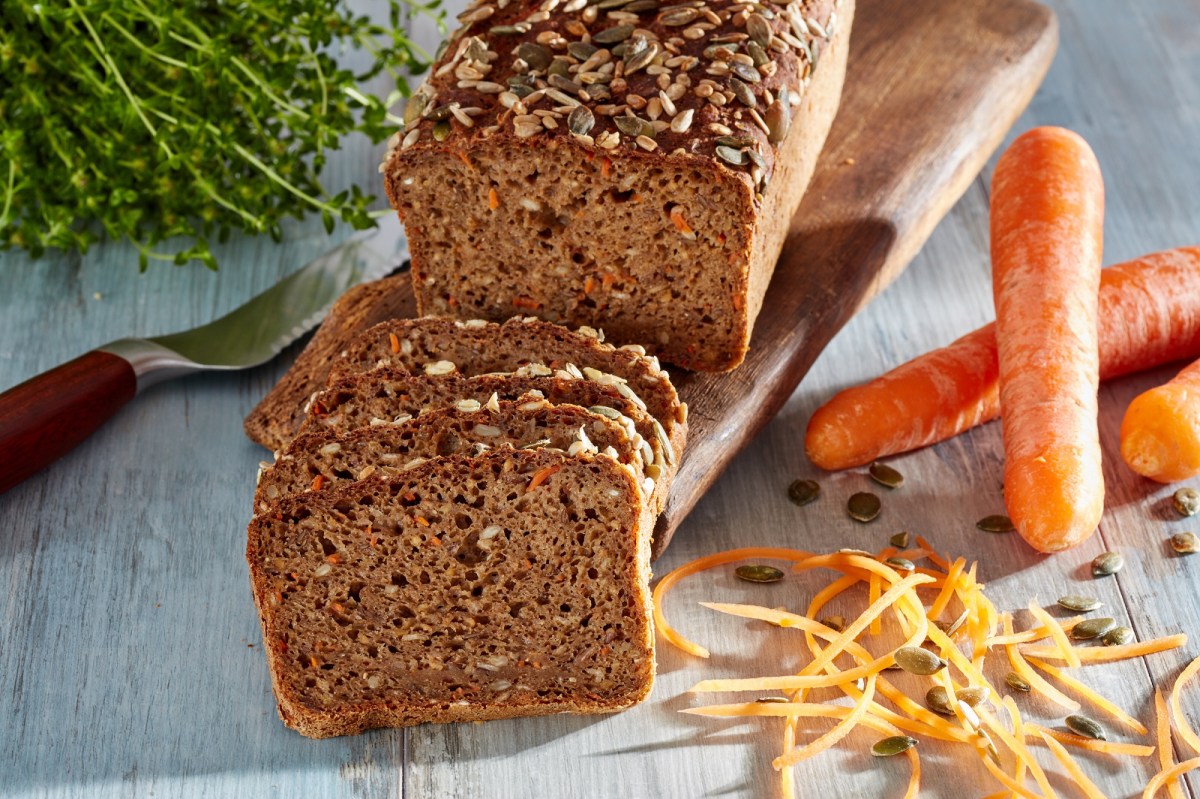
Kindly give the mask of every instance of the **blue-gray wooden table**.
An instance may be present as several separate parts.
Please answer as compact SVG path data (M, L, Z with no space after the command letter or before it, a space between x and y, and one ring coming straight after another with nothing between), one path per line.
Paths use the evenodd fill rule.
M243 438L240 421L295 357L294 347L270 365L244 373L196 376L152 388L64 460L0 498L0 795L8 797L610 797L775 796L778 722L705 722L675 712L697 702L683 692L703 676L775 673L794 660L795 641L716 616L694 604L704 598L804 606L816 582L749 590L722 573L692 580L673 595L668 609L678 625L714 650L703 662L660 646L658 683L649 702L614 717L566 717L380 731L350 738L311 742L284 728L275 713L242 554L257 462L267 454ZM1169 490L1131 476L1117 456L1117 433L1123 409L1135 395L1173 375L1171 366L1106 384L1100 392L1108 509L1098 534L1077 550L1044 559L1014 538L977 533L972 522L1001 508L1001 432L995 424L893 462L908 478L904 488L886 495L883 516L867 529L847 519L841 501L869 484L862 471L823 475L803 458L802 439L807 417L834 392L944 343L992 319L986 213L990 164L902 277L838 335L780 415L734 464L684 525L655 572L721 549L747 545L879 548L896 529L919 531L945 550L977 560L992 599L1005 610L1072 592L1096 595L1141 638L1183 630L1193 637L1184 650L1085 671L1086 679L1150 725L1152 686L1165 685L1200 648L1200 560L1172 556L1165 539L1192 526L1169 512ZM1039 123L1070 126L1090 140L1106 173L1106 263L1173 246L1200 243L1200 4L1193 0L1057 0L1062 42L1049 77L1012 135ZM288 225L284 242L236 238L218 250L222 269L156 267L139 276L131 247L106 243L83 255L55 255L34 262L15 252L0 254L0 390L107 341L130 335L155 335L205 322L236 306L332 245L318 220ZM856 732L847 745L796 770L803 796L899 796L908 765L866 756L870 735ZM955 797L995 791L981 769L945 748L925 744L923 795ZM1139 795L1154 766L1147 761L1090 759L1084 768L1113 796ZM353 140L334 163L331 184L376 186L377 149ZM1129 562L1116 578L1092 582L1085 565L1104 548L1121 549ZM820 479L825 499L801 510L787 502L785 487L796 476ZM1031 698L1022 704L1033 719L1058 724L1057 710Z

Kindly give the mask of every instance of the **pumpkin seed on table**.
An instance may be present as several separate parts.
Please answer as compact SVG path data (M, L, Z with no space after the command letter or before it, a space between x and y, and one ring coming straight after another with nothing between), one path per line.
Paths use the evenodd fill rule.
M839 615L834 615L817 620L819 623L838 632L842 632L845 628L846 624L845 618Z
M785 697L769 696L771 697L762 697L755 700L755 702L760 704L783 703L790 703L791 700Z
M870 477L876 482L888 488L893 489L900 487L904 482L904 477L899 471L885 464L879 462L875 462L870 465L868 472Z
M1084 613L1097 610L1103 606L1103 602L1093 598L1079 595L1067 595L1057 599L1057 604L1067 610L1079 613Z
M1181 516L1188 517L1195 515L1200 509L1200 492L1193 488L1186 487L1180 489L1175 492L1172 498L1172 503L1174 508Z
M950 716L955 715L950 703L949 691L943 686L938 685L929 689L925 698L927 706L939 714ZM955 698L973 708L985 703L989 697L989 693L986 687L979 686L977 687L967 687L956 691Z
M910 533L907 531L902 531L891 536L889 540L890 545L901 549L905 549L909 546L910 538Z
M986 516L976 523L977 528L985 532L994 533L1007 533L1015 531L1015 526L1008 516L1000 514Z
M948 663L936 654L920 647L906 646L897 650L894 656L896 664L905 671L916 675L925 676L934 674L946 667Z
M1084 737L1096 740L1106 740L1106 735L1102 726L1094 720L1088 717L1080 715L1071 715L1066 717L1065 724L1070 731Z
M851 518L862 523L868 523L878 517L882 507L879 497L868 492L859 492L852 495L849 499L847 505L848 512Z
M1023 677L1015 671L1010 671L1005 678L1005 682L1009 687L1022 692L1030 692L1032 688L1031 684Z
M1123 645L1131 643L1135 640L1135 635L1133 630L1126 626L1117 626L1102 635L1102 645L1109 646Z
M1189 532L1184 532L1173 535L1170 540L1173 550L1180 555L1186 555L1193 554L1200 550L1200 538L1195 533Z
M905 558L895 557L889 557L884 562L896 569L904 571L915 571L916 565L910 560Z
M903 735L899 735L883 739L875 743L872 747L872 755L876 757L890 757L900 754L917 745L917 740L911 737Z
M818 483L812 480L798 479L791 483L788 489L788 496L790 501L799 506L804 506L816 500L820 493L820 487Z
M1124 564L1124 557L1119 552L1113 551L1108 551L1097 556L1092 562L1092 575L1096 578L1113 575L1120 571Z
M1075 625L1070 631L1070 637L1076 640L1090 640L1106 634L1117 626L1114 619L1106 617L1099 617L1085 620Z
M744 565L736 568L735 573L736 577L748 582L761 583L771 583L780 581L785 577L784 572L777 568L764 565Z

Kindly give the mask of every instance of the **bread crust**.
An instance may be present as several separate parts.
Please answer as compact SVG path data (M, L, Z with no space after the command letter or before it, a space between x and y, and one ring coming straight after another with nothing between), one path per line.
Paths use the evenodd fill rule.
M756 7L724 0L686 2L668 7L642 3L635 14L617 9L588 18L587 4L568 2L546 13L532 0L493 5L480 0L459 18L464 21L406 115L408 125L394 139L383 169L389 197L411 232L414 290L421 312L504 318L523 302L537 314L565 324L603 324L618 341L637 341L670 362L692 369L723 371L741 363L785 234L837 110L854 7L852 0L804 0ZM641 283L624 302L610 293L599 307L564 300L580 293L587 276L562 271L561 264L539 261L540 250L530 245L526 294L479 300L468 308L448 292L444 240L430 231L433 212L472 217L485 202L495 211L497 198L485 188L497 165L569 162L604 164L595 170L605 174L657 170L671 178L696 173L725 207L720 242L695 250L696 279L720 281L702 297L687 297L689 306L708 308L715 325L693 312L679 318L637 319L635 304L664 285ZM454 208L432 209L412 184L422 165L435 161L481 189L466 208L461 195L453 195ZM607 33L625 23L633 30L625 44L641 37L658 51L650 66L637 66L630 75L628 57L611 56L609 76L583 56ZM483 246L453 242L454 268L490 276L496 268L474 254ZM685 222L663 213L661 231L647 230L647 239L665 234L695 238ZM654 128L652 136L624 134L630 114ZM578 107L591 124L585 131L570 119ZM669 190L646 200L651 205L672 201ZM526 225L517 233L533 243L539 232ZM511 232L498 229L484 235L488 242ZM748 50L763 61L756 67L747 64ZM682 114L692 120L687 127L671 124ZM753 52L750 42L770 41ZM548 120L538 129L529 119ZM711 340L695 340L702 329Z
M249 525L246 554L253 594L260 616L264 645L281 720L305 736L317 738L358 733L374 727L406 726L426 722L473 721L566 712L579 713L614 712L640 702L650 694L654 676L654 644L651 617L648 532L641 527L641 496L627 469L606 456L585 454L572 457L557 451L507 449L477 457L445 456L392 477L375 476L329 490L292 496L277 503L270 513L255 517ZM332 698L307 682L310 675L339 674L319 671L317 658L294 650L300 640L324 657L329 648L317 648L319 630L294 630L305 609L329 602L321 582L331 570L324 567L332 559L318 556L307 561L316 568L298 574L293 548L312 537L312 518L336 520L319 523L320 536L338 537L331 524L345 526L361 515L364 498L402 525L403 514L391 507L404 505L407 491L425 492L461 473L491 472L501 475L501 486L529 484L531 475L549 467L560 469L563 490L581 490L582 482L600 480L607 491L616 492L614 503L629 510L629 522L621 526L615 538L568 551L567 556L586 560L594 550L625 558L605 579L615 581L629 602L625 654L617 685L607 698L568 683L546 695L473 689L448 691L444 697L396 689L380 691L357 685ZM362 580L376 580L390 570L403 570L407 549L399 546L381 554L369 549L357 555L368 569ZM446 553L446 562L453 565L455 548L463 546L468 531L452 523L439 528L410 528L425 536L439 535L437 551ZM560 533L542 530L548 544L559 541ZM381 619L396 611L377 598L383 605ZM596 636L578 635L579 648ZM559 658L562 663L572 663L570 651ZM483 573L490 565L486 562L473 568ZM298 634L303 635L289 647L287 640ZM420 501L403 507L423 509ZM424 673L412 672L413 679L421 679ZM356 612L341 608L348 617Z

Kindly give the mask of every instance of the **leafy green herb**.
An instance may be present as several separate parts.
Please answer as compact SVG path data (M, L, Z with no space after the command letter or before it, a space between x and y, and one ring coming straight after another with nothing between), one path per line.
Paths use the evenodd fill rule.
M328 155L348 133L359 132L379 143L402 123L389 109L410 91L404 77L427 69L426 56L407 38L402 17L409 12L433 13L441 0L387 0L387 25L353 13L342 0L4 0L0 9L0 249L23 248L36 257L49 248L84 251L103 234L115 240L129 238L139 249L142 270L152 259L217 267L209 245L237 230L280 238L282 218L319 212L330 231L339 219L359 229L373 226L372 198L356 186L331 197L318 180ZM385 100L363 93L360 84L384 72L395 78L397 88ZM357 73L339 63L340 55L363 50L368 66Z

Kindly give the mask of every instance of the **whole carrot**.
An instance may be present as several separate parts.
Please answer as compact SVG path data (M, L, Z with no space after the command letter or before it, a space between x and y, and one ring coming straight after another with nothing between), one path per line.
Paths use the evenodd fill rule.
M1168 383L1149 390L1135 398L1126 411L1120 431L1121 453L1127 464L1137 473L1162 483L1178 481L1200 474L1200 360L1185 368Z
M1020 136L999 159L993 178L990 219L992 265L1005 462L1004 483L1005 503L1015 528L1032 547L1049 553L1073 546L1091 535L1101 519L1104 492L1097 418L1099 371L1097 317L1103 222L1103 182L1095 156L1083 138L1063 128L1037 128Z
M812 463L829 470L853 468L880 458L937 443L999 416L998 365L994 327L991 323L942 348L920 356L867 383L841 391L815 412L807 428L805 448ZM1101 380L1105 380L1182 359L1200 357L1200 246L1156 252L1101 271L1098 326Z

